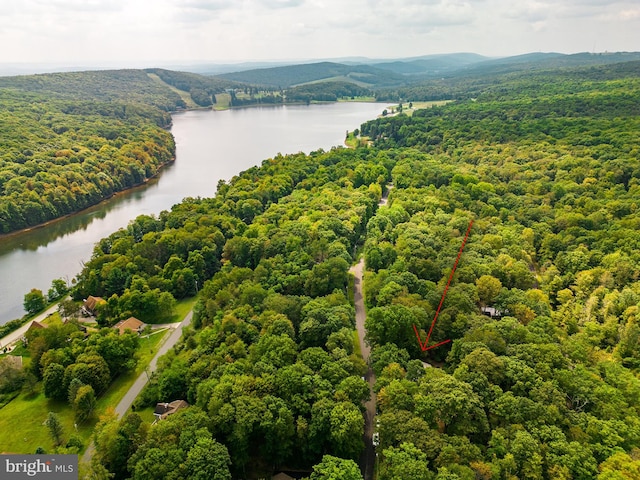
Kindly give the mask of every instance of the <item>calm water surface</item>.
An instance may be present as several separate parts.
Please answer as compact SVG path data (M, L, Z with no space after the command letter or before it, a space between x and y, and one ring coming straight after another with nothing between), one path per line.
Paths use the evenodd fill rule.
M140 214L157 214L189 196L213 197L219 179L228 180L236 174L280 153L308 152L322 148L327 150L334 146L343 144L346 130L358 129L360 124L379 115L386 105L367 103L337 103L323 105L252 108L222 111L193 111L174 114L172 132L176 140L176 162L163 170L159 177L145 186L123 194L81 213L35 230L0 240L0 324L23 315L23 296L32 288L38 288L46 292L55 278L65 278L69 281L79 273L83 263L89 259L94 245L98 240L123 227Z

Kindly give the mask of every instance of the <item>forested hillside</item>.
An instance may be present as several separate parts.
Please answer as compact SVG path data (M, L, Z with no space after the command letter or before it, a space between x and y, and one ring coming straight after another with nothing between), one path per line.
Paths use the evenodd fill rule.
M167 88L156 83L143 71L125 71L68 73L0 78L0 233L6 233L42 223L93 205L119 191L142 183L155 175L164 164L173 160L175 148L172 136L166 130L172 121L168 112L184 105L180 97Z
M407 80L400 74L368 65L347 65L331 62L312 63L250 70L219 75L220 78L257 85L281 88L286 88L310 82L321 80L341 80L369 87L386 87L403 85Z
M324 82L307 84L290 88L286 92L286 100L293 102L305 102L309 103L313 100L318 101L337 101L344 98L351 99L358 97L369 97L373 98L374 94L371 90L361 87L352 83L332 81L333 82Z
M637 318L640 296L640 259L638 237L639 128L638 77L634 74L593 81L600 69L572 73L572 82L530 83L526 94L520 82L493 88L475 100L420 112L410 118L402 116L368 123L361 128L377 146L395 154L390 205L369 221L365 253L369 271L367 279L368 336L382 362L376 363L383 479L416 467L443 477L445 469L461 478L635 478L639 467L638 369L640 352ZM419 326L424 340L468 222L477 219L432 336L432 343L452 338L453 345L432 350L428 358L444 362L443 368L418 369L411 359L421 355L411 325ZM479 307L490 307L499 313L497 320L481 314ZM430 478L426 473L401 478Z
M375 93L378 101L422 101L471 99L488 92L499 94L503 90L513 96L518 89L522 95L536 96L541 85L548 87L556 85L556 93L569 93L574 86L581 85L584 89L589 79L597 81L622 77L638 76L640 71L640 54L631 53L606 56L577 55L569 56L546 56L544 61L532 55L478 63L471 67L453 72L439 78L432 78L420 81L416 79L411 83L394 89L381 89ZM569 65L561 68L556 63ZM591 63L596 63L591 68L585 68ZM630 61L624 61L628 56Z
M207 107L216 103L216 94L223 93L227 89L235 88L239 85L235 82L232 82L214 77L204 76L192 73L174 71L156 68L144 70L151 74L156 75L164 82L181 91L186 92L196 105L203 107Z
M217 94L226 97L224 107L291 102L331 101L365 95L372 96L370 91L352 84L337 82L292 90L286 98L281 91L261 88L218 78L160 69L64 73L8 77L0 77L0 234L35 226L96 204L117 192L142 184L157 174L162 166L173 160L175 153L173 138L167 130L171 123L170 112L183 108L209 107L215 104Z
M355 343L347 271L362 244L366 263L367 336L377 379L379 479L636 479L640 470L640 328L637 321L640 306L639 183L640 81L632 64L606 71L595 68L543 76L503 78L474 95L474 99L369 122L360 129L374 144L354 150L339 149L273 158L219 186L215 200L187 200L157 218L143 217L101 242L79 279L77 294L95 292L109 299L105 323L144 309L133 299L165 293L189 295L202 285L194 324L179 347L168 353L135 409L182 398L192 406L148 428L134 412L122 419L104 418L96 433L96 471L110 471L118 478L198 478L261 478L283 469L305 469L313 479L360 479L354 464L363 448L363 400L369 395ZM425 339L467 226L473 218L475 223L430 341L453 341L423 354L413 331L414 324ZM384 185L393 182L388 206L377 207Z

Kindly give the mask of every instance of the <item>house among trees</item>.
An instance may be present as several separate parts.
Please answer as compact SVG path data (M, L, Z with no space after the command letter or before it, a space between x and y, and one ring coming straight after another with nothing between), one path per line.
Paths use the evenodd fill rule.
M504 314L501 310L495 309L497 308L487 306L483 306L481 309L482 314L488 316L493 319L501 319Z
M140 334L147 324L134 317L130 317L127 319L119 322L115 324L113 328L118 330L120 335L124 334L126 330L130 330L139 334Z
M154 413L155 421L163 420L180 410L188 407L189 405L186 401L182 400L176 400L169 403L157 403Z
M294 477L291 476L283 472L281 472L271 478L273 479L271 480L295 480Z
M97 306L105 302L104 298L99 297L89 296L84 302L82 308L82 313L86 316L95 316Z
M35 321L32 321L28 329L27 328L27 333L33 330L37 330L46 329L47 327L47 325L34 320Z

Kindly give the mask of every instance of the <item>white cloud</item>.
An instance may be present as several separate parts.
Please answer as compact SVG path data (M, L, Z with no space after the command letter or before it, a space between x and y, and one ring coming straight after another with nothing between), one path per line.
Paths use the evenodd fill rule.
M254 0L254 4L255 3L260 6L263 6L270 9L278 9L299 7L305 4L305 0Z
M188 9L201 10L208 10L212 11L223 10L232 8L240 3L236 1L230 0L190 0L182 3L183 6Z
M514 54L540 50L568 52L590 50L595 38L606 39L608 50L640 50L640 10L636 0L442 0L272 0L0 0L0 43L5 46L0 53L0 61L39 61L51 59L70 61L107 60L184 61L239 61L243 60L338 57L343 56L397 57L460 51L472 51L492 55Z
M630 9L624 10L619 13L619 18L625 21L629 21L640 20L640 8L638 8L632 9L634 8Z

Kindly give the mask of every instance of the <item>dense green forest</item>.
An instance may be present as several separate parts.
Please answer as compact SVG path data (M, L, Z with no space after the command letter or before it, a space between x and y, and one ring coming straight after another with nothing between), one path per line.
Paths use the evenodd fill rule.
M378 479L635 479L640 471L640 326L639 162L640 119L637 63L604 69L597 67L496 80L467 100L365 123L360 130L373 143L367 147L278 156L219 185L214 199L188 199L156 218L144 216L100 242L79 278L75 295L100 294L109 300L99 320L106 325L130 314L151 319L161 312L160 301L200 293L195 318L183 341L161 361L160 369L136 403L136 409L182 398L192 406L150 427L134 411L121 419L105 417L97 427L93 473L113 473L116 478L196 478L195 472L209 472L211 478L260 478L282 469L306 469L312 479L361 479L354 465L363 449L363 403L370 391L361 377L366 368L354 345L354 317L347 272L361 246L366 262L367 339L371 345L377 392ZM432 343L450 339L451 343L423 353L415 339L414 324L425 338L470 219L476 220L433 333ZM377 207L387 183L392 182L388 206ZM497 316L483 315L482 308L493 308Z
M117 192L143 183L156 175L163 166L174 159L175 149L173 138L167 130L171 124L170 112L189 107L209 107L215 103L216 94L231 92L231 106L261 101L244 95L245 90L253 92L256 88L216 78L159 69L64 73L8 77L0 77L0 234L34 226L96 204Z
M298 102L325 101L336 101L344 98L348 99L352 99L356 97L373 97L374 93L370 89L361 87L352 83L344 82L335 82L325 82L306 84L290 88L286 90L286 100L293 102Z
M367 90L352 84L336 82L292 90L287 97L278 89L265 89L218 78L160 69L65 73L8 77L0 77L0 234L35 226L96 204L118 192L145 182L156 175L163 166L174 159L175 147L172 136L167 130L171 123L170 111L193 107L210 107L216 103L216 95L224 94L230 98L229 106L335 100L339 98L373 94Z
M419 466L443 479L445 470L461 478L636 478L639 466L638 370L640 353L637 319L640 296L640 260L638 238L638 90L637 64L613 72L596 68L556 75L557 82L516 82L490 88L471 101L363 124L362 133L373 137L375 145L395 154L390 205L369 221L365 252L369 271L366 284L368 336L382 362L376 364L383 479ZM421 355L411 325L427 330L466 227L472 217L477 220L432 337L433 343L453 338L452 347L432 350L428 358L443 362L443 368L417 369L412 359ZM481 314L478 307L493 307L502 315L497 321ZM401 478L430 478L425 473Z
M184 105L180 97L164 86L160 86L141 71L116 71L55 74L0 78L0 234L40 224L93 205L119 191L142 183L157 174L160 168L174 159L175 149L173 138L165 129L172 123L168 112Z
M531 57L481 61L473 56L452 56L387 63L385 69L369 65L346 65L329 62L255 70L215 77L158 69L83 72L7 77L0 78L0 234L35 226L95 204L117 192L145 182L157 174L162 166L173 160L175 147L166 129L171 123L169 112L182 108L210 107L216 104L216 96L226 95L225 105L237 106L294 102L328 101L367 96L382 101L469 99L492 94L499 100L503 88L527 98L538 96L538 84L555 85L554 93L563 94L581 87L582 69L551 69L557 65L599 64L589 73L590 78L601 80L639 74L639 63L622 61L637 58L637 53L604 55L577 55L541 54ZM401 75L404 64L410 68L447 68L448 76L424 81L425 75Z
M482 62L439 78L415 79L398 88L381 88L376 91L376 98L380 101L421 101L473 99L490 91L499 94L504 87L512 96L520 88L522 95L537 96L540 84L550 88L552 84L565 91L556 93L568 93L572 87L582 85L581 89L589 86L583 84L585 65L594 64L588 78L596 79L615 78L638 75L640 55L635 54L591 55L551 56L523 58L518 61L518 57L490 62ZM557 64L570 66L559 68Z

